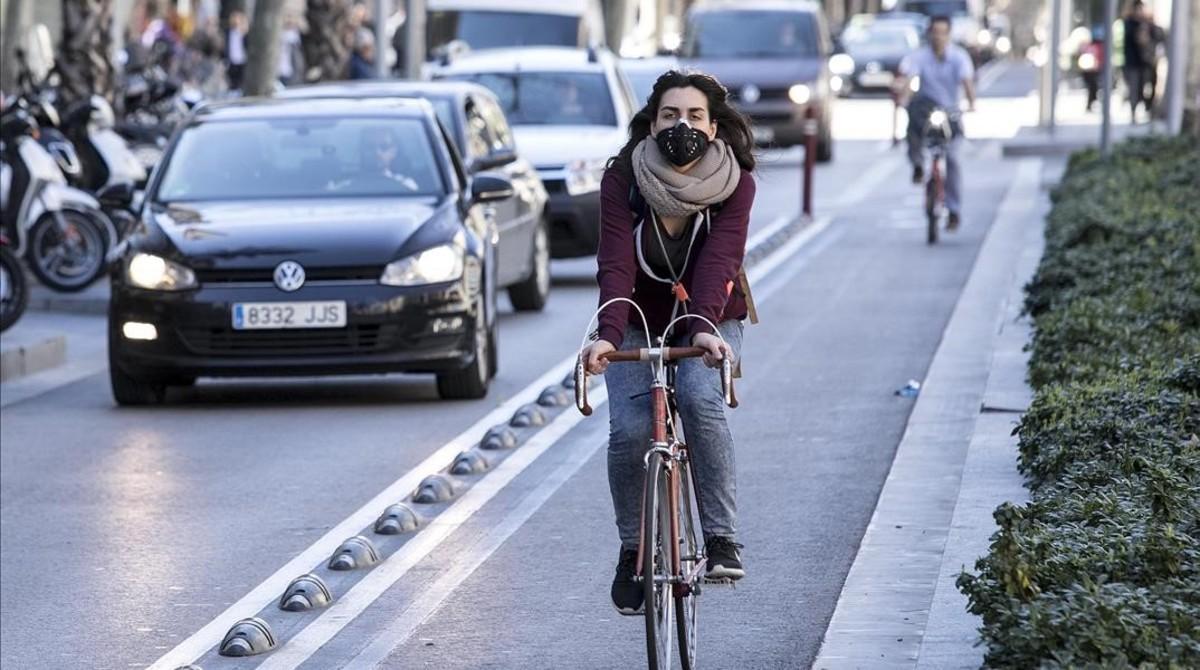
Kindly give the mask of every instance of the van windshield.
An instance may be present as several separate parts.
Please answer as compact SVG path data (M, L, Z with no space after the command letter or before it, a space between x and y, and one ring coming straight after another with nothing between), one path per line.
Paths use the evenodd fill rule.
M690 16L686 39L682 48L682 56L690 58L763 58L816 57L819 53L819 42L816 24L812 13L793 11L746 11L733 10L696 12Z
M584 125L617 126L617 120L613 102L605 75L598 72L535 72L515 72L469 73L449 75L446 79L471 81L488 88L496 95L509 122L513 125Z
M454 11L429 11L427 27L427 47L431 58L436 49L454 40L461 40L475 50L493 48L529 46L559 46L576 47L581 46L581 18L576 16L546 13L454 10Z
M939 16L964 16L969 14L966 0L910 0L904 4L905 11L923 14L930 17Z

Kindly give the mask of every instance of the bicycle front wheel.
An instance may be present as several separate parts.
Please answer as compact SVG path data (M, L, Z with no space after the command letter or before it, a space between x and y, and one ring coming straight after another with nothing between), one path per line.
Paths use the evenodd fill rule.
M940 186L937 179L931 177L926 184L925 206L927 218L927 243L931 245L938 241L938 228L941 217Z
M679 523L678 551L680 556L681 574L686 577L690 575L698 564L700 552L696 536L690 462L684 459L678 463L679 470L677 474L678 485L677 504ZM676 595L674 599L675 614L681 666L683 670L692 670L696 667L697 633L698 578L696 583L687 582L681 587L687 591L687 595Z
M670 670L672 651L672 613L674 601L670 582L671 572L671 531L668 480L668 473L660 456L654 453L648 460L643 501L642 574L645 597L644 611L649 670Z

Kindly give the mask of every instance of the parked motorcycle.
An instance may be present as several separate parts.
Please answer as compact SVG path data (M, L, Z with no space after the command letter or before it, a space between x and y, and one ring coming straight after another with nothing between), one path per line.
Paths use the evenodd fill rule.
M28 283L18 257L11 249L8 238L0 232L0 332L7 330L18 320L23 313L28 303Z
M33 274L48 287L63 292L77 292L87 287L106 269L105 258L110 242L118 240L118 234L106 217L100 216L100 203L90 194L68 185L56 161L36 140L40 133L37 122L21 104L12 104L0 116L0 163L6 173L0 199L1 224L14 245L14 252L26 259Z

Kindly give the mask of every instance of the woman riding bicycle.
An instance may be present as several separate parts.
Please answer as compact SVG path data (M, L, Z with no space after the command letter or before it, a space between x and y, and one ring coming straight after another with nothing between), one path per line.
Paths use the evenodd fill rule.
M707 578L736 580L745 575L735 538L735 480L733 440L725 418L720 376L715 369L726 356L737 359L742 339L742 322L748 312L742 265L751 208L755 196L753 138L747 119L728 104L726 89L710 75L669 71L658 79L645 107L631 120L629 141L609 163L601 184L600 240L597 258L601 305L614 298L632 298L646 315L651 333L661 333L675 317L686 313L701 316L720 327L720 338L703 319L679 321L665 346L693 345L708 350L704 358L679 361L675 384L678 408L694 466L700 517L706 545ZM634 581L639 535L645 454L651 443L653 415L650 396L651 370L644 366L609 366L601 356L618 348L633 349L649 346L639 317L631 315L628 303L617 302L602 311L597 339L583 351L589 373L606 373L611 422L607 472L622 546L611 591L614 604L622 614L637 614L643 607L643 586Z

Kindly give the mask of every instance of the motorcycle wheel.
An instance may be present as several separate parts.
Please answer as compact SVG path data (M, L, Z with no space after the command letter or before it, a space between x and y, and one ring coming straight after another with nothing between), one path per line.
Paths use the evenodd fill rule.
M28 303L28 283L18 258L8 247L0 247L0 332L5 331L15 323L23 313Z
M51 289L61 292L78 292L83 290L98 278L104 271L107 248L105 231L98 222L84 213L73 210L63 210L56 213L44 213L29 231L29 241L26 257L31 271L39 281Z

